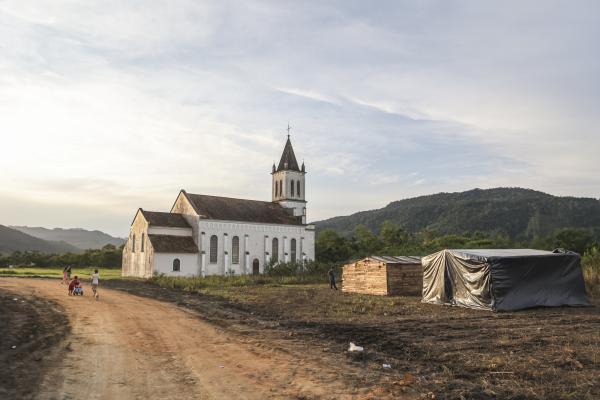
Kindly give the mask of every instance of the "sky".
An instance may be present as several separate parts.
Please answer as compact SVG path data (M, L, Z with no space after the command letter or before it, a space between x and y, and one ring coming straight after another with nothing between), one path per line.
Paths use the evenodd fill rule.
M278 161L285 143L288 123L296 156L307 167L306 192L310 221L386 206L391 201L427 194L503 186L532 188L554 194L600 198L600 1L350 1L264 1L0 0L0 224L96 229L124 238L137 208L168 212L180 189L195 193L271 201L271 164Z

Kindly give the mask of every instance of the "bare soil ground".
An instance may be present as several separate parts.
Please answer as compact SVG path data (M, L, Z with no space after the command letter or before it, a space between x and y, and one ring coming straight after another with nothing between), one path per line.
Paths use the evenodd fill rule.
M333 292L323 285L287 286L252 286L204 290L201 294L183 293L138 282L134 284L115 281L110 284L135 294L167 300L198 311L204 318L226 329L266 342L268 346L289 351L299 357L313 357L321 362L326 370L335 372L348 388L364 390L375 398L387 395L394 397L410 396L444 399L568 399L600 399L600 311L598 299L592 300L594 307L578 308L540 308L507 313L499 313L423 304L418 296L394 297L380 297ZM363 355L356 357L346 351L350 340L366 348ZM391 365L392 369L383 369L383 363Z
M44 376L44 372L51 367L55 354L55 347L66 338L69 332L69 325L63 309L56 303L40 297L30 295L24 296L19 293L4 291L0 291L0 399L24 399L33 397Z
M72 326L72 335L60 345L67 349L66 356L46 373L37 398L185 398L208 398L383 399L387 398L486 399L600 399L600 308L596 307L540 309L501 314L422 304L417 297L373 297L333 292L323 286L256 286L214 289L198 294L165 289L142 281L104 281L100 302L94 302L90 297L69 298L56 280L0 279L0 290L52 300L64 307ZM366 348L359 356L346 351L350 340Z
M54 356L41 379L29 369L32 363L24 363L10 372L2 371L2 382L12 379L36 382L32 396L39 399L316 399L340 399L369 398L369 389L348 387L337 373L340 369L321 364L321 357L315 358L302 352L304 345L293 349L264 343L261 330L269 327L261 322L258 329L238 328L229 318L206 321L195 311L172 303L157 301L154 294L148 292L146 297L135 296L119 291L102 288L100 300L96 302L90 295L73 297L66 295L66 289L55 279L0 278L0 291L26 299L41 298L60 304L69 320L71 332L67 339L56 344ZM134 286L133 282L124 282L124 287ZM139 288L151 287L139 282Z

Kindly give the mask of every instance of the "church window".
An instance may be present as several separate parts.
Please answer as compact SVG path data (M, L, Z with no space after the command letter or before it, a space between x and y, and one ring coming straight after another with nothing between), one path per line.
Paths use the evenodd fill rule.
M232 263L235 264L239 264L239 237L235 235L232 239Z
M280 197L283 197L284 196L282 184L282 182L280 179L279 184L279 193Z
M278 197L278 184L279 183L275 182L275 197Z
M299 179L297 182L297 196L300 197L301 197L301 184Z
M296 262L296 239L291 239L291 260L292 262Z
M291 197L294 197L295 189L294 183L295 184L294 180L291 180Z
M134 254L136 250L135 249L135 245L136 239L135 234L133 234L132 239L132 251Z
M278 262L278 253L279 249L278 238L273 238L272 243L272 256L271 258L273 262Z
M145 245L144 241L145 243L145 235L143 232L141 238L140 251L143 252L144 252Z
M218 238L216 235L212 235L210 239L210 247L209 262L212 263L217 263L218 240Z
M173 260L173 271L176 272L180 271L180 259L177 258Z

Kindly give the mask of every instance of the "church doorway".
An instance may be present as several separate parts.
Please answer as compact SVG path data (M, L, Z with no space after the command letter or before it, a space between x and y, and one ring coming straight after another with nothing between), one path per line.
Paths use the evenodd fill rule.
M259 275L259 261L256 257L253 261L252 268L252 274L255 275Z

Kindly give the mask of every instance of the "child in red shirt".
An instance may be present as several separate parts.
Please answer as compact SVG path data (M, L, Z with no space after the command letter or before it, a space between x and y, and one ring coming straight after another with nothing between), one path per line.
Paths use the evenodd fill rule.
M69 283L68 292L69 295L72 295L75 288L76 286L77 288L80 284L80 281L78 280L78 276L75 276L73 280Z

